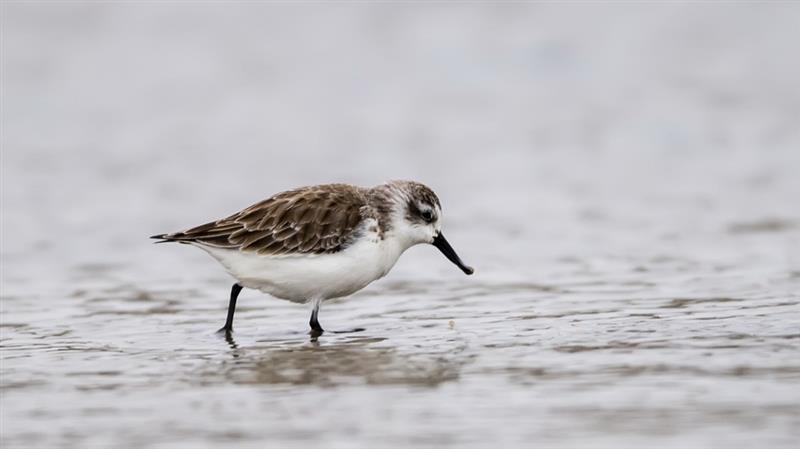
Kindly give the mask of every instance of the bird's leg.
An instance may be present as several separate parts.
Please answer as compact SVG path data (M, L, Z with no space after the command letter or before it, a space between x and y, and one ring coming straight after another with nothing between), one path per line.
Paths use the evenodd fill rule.
M319 309L321 301L316 300L318 301L314 301L314 305L312 310L311 317L309 322L311 329L311 334L317 336L321 335L324 331L319 323L318 318Z
M219 332L225 332L226 335L231 333L233 330L233 320L236 304L237 298L239 294L243 287L237 283L234 283L231 290L230 299L228 309L226 322L223 328L219 329L218 333Z

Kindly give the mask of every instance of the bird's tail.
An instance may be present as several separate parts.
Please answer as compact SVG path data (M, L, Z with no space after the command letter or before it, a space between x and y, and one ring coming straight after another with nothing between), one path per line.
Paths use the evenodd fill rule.
M153 243L159 244L160 243L176 242L181 243L185 243L182 238L180 238L181 233L175 234L159 234L150 236L149 238L159 240Z

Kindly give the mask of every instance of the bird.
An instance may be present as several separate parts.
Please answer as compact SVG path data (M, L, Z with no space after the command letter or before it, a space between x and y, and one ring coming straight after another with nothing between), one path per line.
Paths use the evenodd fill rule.
M430 188L420 182L396 180L370 187L363 187L341 183L306 186L278 193L227 217L178 232L150 236L159 243L174 242L195 246L207 252L236 280L231 289L226 320L220 331L231 336L237 298L243 288L255 289L277 298L303 304L311 304L310 333L319 337L324 331L318 320L321 305L324 301L351 295L387 274L406 250L418 244L431 244L467 275L473 275L474 269L463 262L442 234L442 212L440 200Z

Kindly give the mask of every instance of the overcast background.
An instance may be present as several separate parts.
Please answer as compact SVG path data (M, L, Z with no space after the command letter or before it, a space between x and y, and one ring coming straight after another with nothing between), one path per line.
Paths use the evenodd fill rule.
M569 228L559 252L579 241L585 251L604 251L605 244L593 234L588 241L575 234L591 233L591 225L572 226L581 216L638 229L639 250L658 252L648 234L682 226L695 232L718 231L731 222L764 218L796 218L800 212L787 201L799 191L797 171L800 149L800 62L794 56L800 8L789 2L763 5L653 4L624 3L552 5L390 4L142 3L39 3L4 3L3 108L3 255L20 254L36 245L58 264L95 260L98 252L113 258L128 258L111 247L140 248L142 236L178 229L227 214L275 192L300 185L328 182L350 182L368 185L400 177L428 182L442 197L449 227L479 229L481 241L465 241L449 231L460 246L489 247L496 254L533 248Z

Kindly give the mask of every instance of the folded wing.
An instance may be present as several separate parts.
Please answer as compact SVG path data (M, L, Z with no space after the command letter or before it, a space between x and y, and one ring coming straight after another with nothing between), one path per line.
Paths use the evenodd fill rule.
M152 238L185 243L195 243L268 255L282 255L300 253L333 253L345 248L352 242L363 219L366 199L361 189L343 183L302 188L281 193L247 208L231 216L177 233L157 235Z

